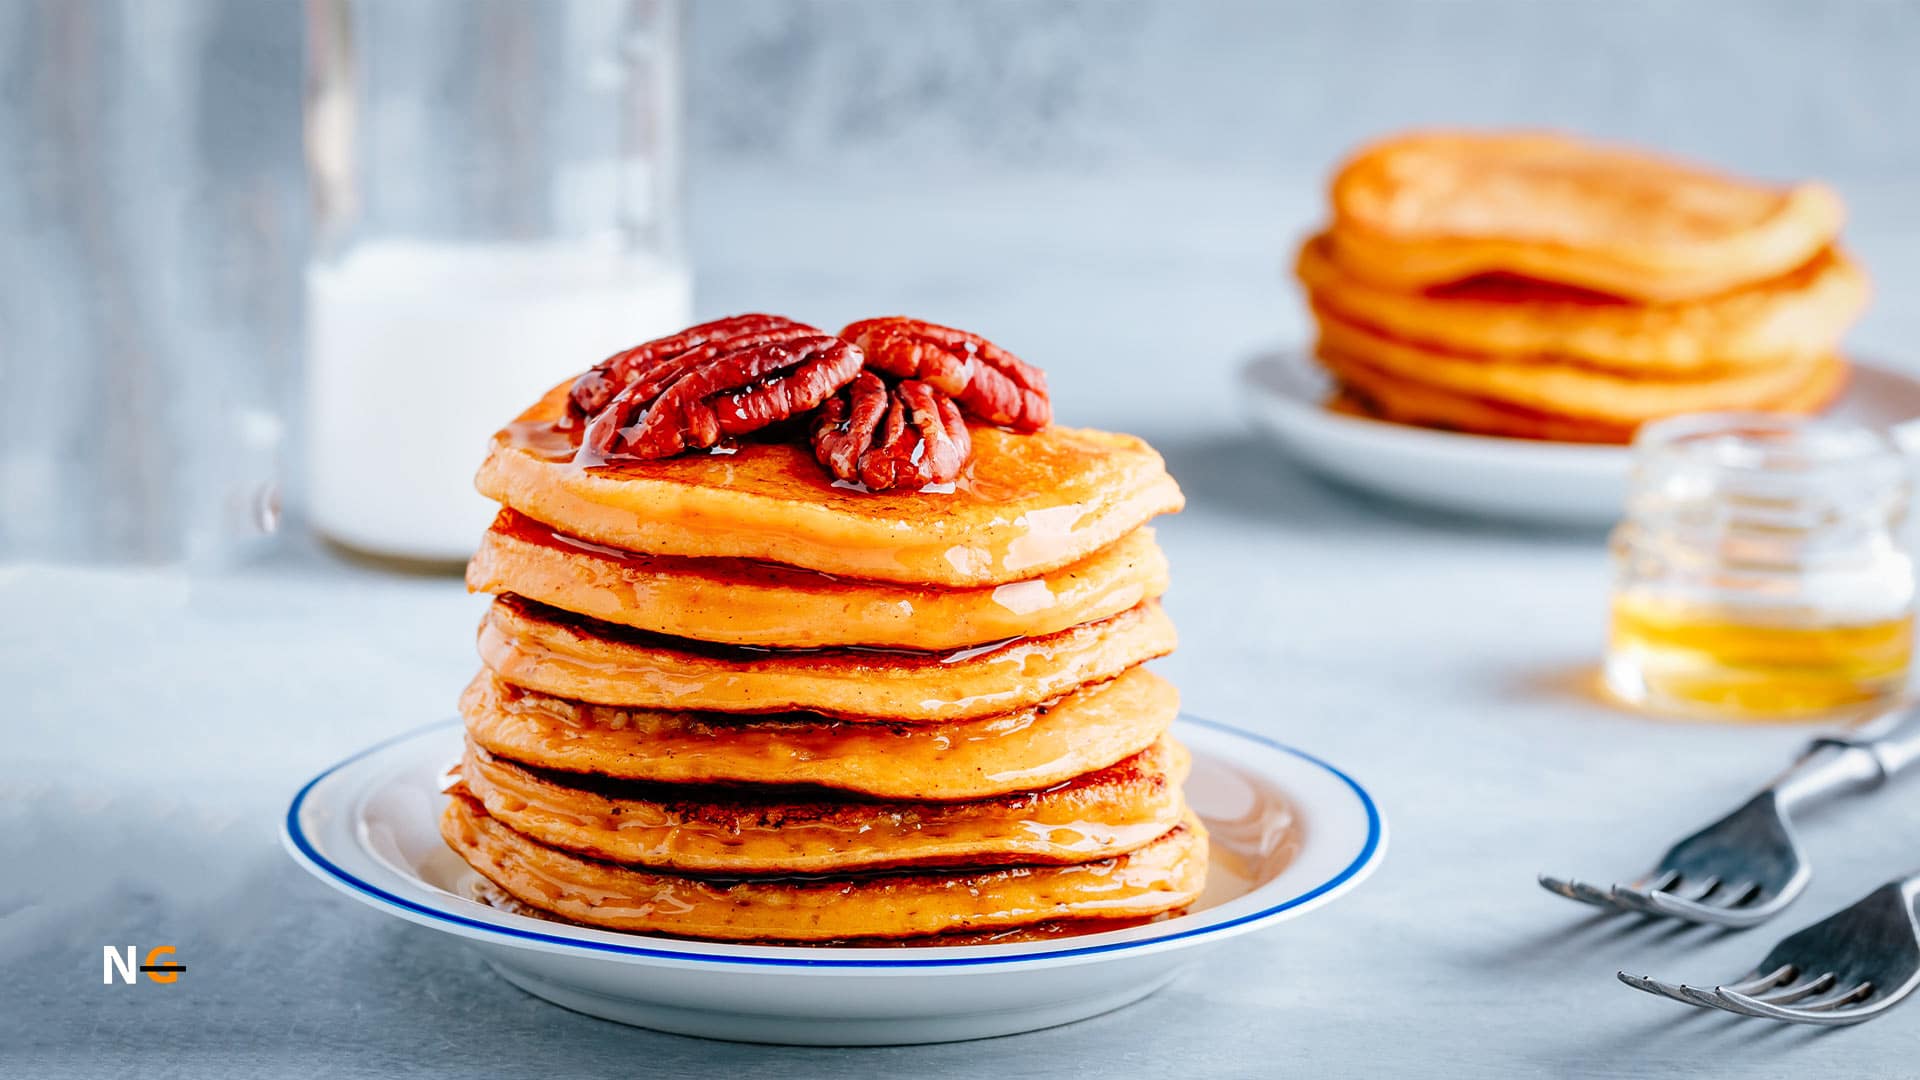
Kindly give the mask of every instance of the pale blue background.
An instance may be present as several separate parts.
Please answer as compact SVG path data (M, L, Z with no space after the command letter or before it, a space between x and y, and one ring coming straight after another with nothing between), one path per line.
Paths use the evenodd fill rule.
M1300 336L1299 305L1283 277L1290 246L1320 215L1318 184L1342 149L1387 127L1438 121L1558 124L1686 152L1765 176L1830 178L1854 207L1849 239L1877 277L1879 297L1855 342L1897 364L1920 358L1911 293L1920 283L1920 5L1909 3L994 3L765 3L696 2L689 20L689 237L703 313L779 309L822 323L896 309L983 329L1049 368L1064 419L1137 431L1163 448L1192 505L1160 531L1174 565L1182 651L1161 665L1196 712L1259 729L1347 765L1380 793L1395 830L1383 872L1351 898L1293 927L1239 941L1145 1004L1087 1024L991 1043L864 1052L743 1048L632 1031L562 1012L509 989L462 949L347 902L299 874L274 846L277 813L300 780L373 739L444 714L469 672L476 603L448 579L396 578L338 561L293 532L282 549L224 576L53 568L21 558L86 555L73 501L0 472L0 672L9 695L0 776L0 1075L496 1075L785 1075L1910 1075L1920 1070L1920 1005L1838 1036L1755 1028L1636 995L1611 981L1620 966L1703 980L1744 968L1775 932L1727 936L1595 922L1533 887L1533 872L1626 873L1784 761L1805 732L1652 724L1586 703L1572 683L1600 649L1607 570L1598 536L1536 533L1383 506L1309 481L1242 433L1231 373L1251 348ZM250 349L269 383L296 368L304 205L300 190L298 9L287 3L0 2L0 449L30 441L79 472L114 439L167 438L165 396L191 384L206 349ZM1808 832L1819 874L1784 931L1919 863L1920 797L1908 789L1826 815ZM98 984L101 944L174 942L192 973L171 990L111 993ZM93 379L107 350L135 345L151 358L156 398ZM118 494L169 504L164 469Z

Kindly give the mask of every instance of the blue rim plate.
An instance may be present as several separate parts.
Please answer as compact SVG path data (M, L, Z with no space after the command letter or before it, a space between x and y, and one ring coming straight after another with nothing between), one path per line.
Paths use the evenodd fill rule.
M1060 940L993 945L885 949L708 943L576 927L502 912L462 896L454 879L471 873L438 840L439 778L459 754L460 730L457 719L426 725L366 748L318 774L295 793L283 822L282 841L295 860L324 882L380 910L454 935L508 948L591 955L612 961L658 965L730 965L903 973L931 968L976 969L1073 964L1202 944L1294 917L1330 902L1369 876L1385 852L1387 830L1383 815L1367 790L1345 772L1311 754L1229 725L1182 715L1173 732L1194 754L1188 797L1212 833L1213 863L1208 894L1186 914L1156 923Z

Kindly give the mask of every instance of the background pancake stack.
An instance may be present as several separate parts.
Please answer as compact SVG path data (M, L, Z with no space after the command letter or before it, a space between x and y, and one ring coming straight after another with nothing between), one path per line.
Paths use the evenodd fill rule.
M1845 381L1839 341L1867 302L1867 280L1835 243L1844 213L1836 195L1817 183L1775 190L1636 152L1540 133L1417 133L1387 140L1363 150L1340 169L1331 186L1332 223L1303 246L1296 265L1318 325L1317 355L1342 388L1336 406L1406 423L1497 435L1581 442L1627 442L1642 423L1681 413L1726 410L1812 412L1829 403Z
M1130 437L1051 426L1029 435L977 425L969 474L947 491L863 492L833 482L801 445L754 441L674 458L580 466L560 426L566 387L558 388L497 436L477 484L504 507L468 569L469 587L496 595L479 631L483 668L461 698L469 745L441 829L449 844L491 883L483 898L510 908L607 928L715 939L776 941L993 940L1122 925L1186 906L1205 882L1206 836L1180 794L1187 756L1165 733L1179 706L1173 687L1139 665L1174 648L1174 630L1156 601L1167 585L1166 564L1145 521L1181 506L1181 494L1150 447Z

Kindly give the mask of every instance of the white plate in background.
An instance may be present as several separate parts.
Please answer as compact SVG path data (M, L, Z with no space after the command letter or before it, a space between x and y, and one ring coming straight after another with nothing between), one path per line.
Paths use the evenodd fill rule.
M980 946L845 948L712 943L599 930L510 914L468 898L477 876L438 836L442 776L459 755L462 736L458 721L431 725L367 749L318 775L295 795L283 824L283 842L295 859L324 882L383 912L467 941L499 975L528 992L579 1012L666 1031L739 1041L835 1045L924 1043L1008 1034L1070 1022L1124 1006L1160 988L1207 945L1304 914L1335 899L1372 873L1385 848L1385 823L1373 799L1357 782L1326 762L1263 737L1208 721L1182 716L1173 732L1193 753L1188 799L1210 829L1211 870L1205 895L1183 916L1127 929L1038 942Z
M1591 527L1610 525L1620 518L1632 455L1626 447L1558 443L1434 430L1328 411L1324 406L1331 382L1303 348L1263 353L1245 364L1240 376L1254 424L1298 461L1322 475L1352 487L1409 502L1468 515ZM1855 362L1848 386L1828 415L1885 429L1920 416L1920 380L1893 369Z

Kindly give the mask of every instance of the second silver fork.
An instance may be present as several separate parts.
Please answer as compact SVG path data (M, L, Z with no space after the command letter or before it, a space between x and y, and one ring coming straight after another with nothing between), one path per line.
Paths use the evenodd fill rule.
M1909 704L1879 717L1855 731L1816 738L1790 767L1734 812L1672 846L1650 872L1629 883L1602 888L1580 880L1540 875L1540 885L1559 895L1598 906L1733 928L1752 927L1774 916L1800 895L1812 875L1792 829L1789 815L1827 798L1876 788L1920 759L1920 705Z
M1783 940L1744 978L1709 989L1620 972L1619 980L1634 988L1688 1004L1784 1022L1829 1026L1860 1023L1883 1014L1920 988L1920 916L1915 903L1920 900L1920 874L1883 885L1857 903Z

